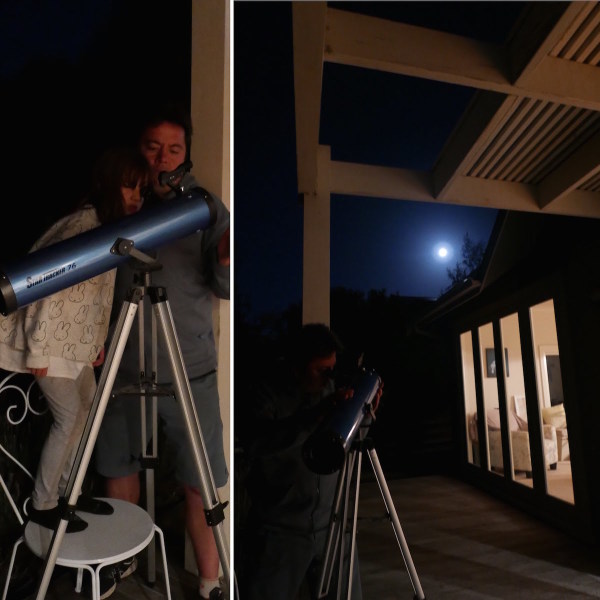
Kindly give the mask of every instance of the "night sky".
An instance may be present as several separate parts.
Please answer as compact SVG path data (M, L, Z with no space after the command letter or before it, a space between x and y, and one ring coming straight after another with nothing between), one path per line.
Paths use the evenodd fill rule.
M72 207L86 192L89 172L94 159L106 146L126 140L137 111L151 97L189 98L189 0L168 5L158 0L130 0L116 4L110 0L69 0L50 4L26 0L0 3L0 90L5 114L4 135L3 204L15 227L16 241L2 238L0 256L4 261L24 253L47 226ZM291 2L235 2L233 10L234 132L233 199L235 300L242 299L255 314L281 310L301 301L303 212L297 196L292 51ZM497 211L408 202L333 196L332 201L331 284L364 291L385 289L389 293L435 297L450 283L445 271L458 257L463 236L468 232L474 242L488 240ZM432 167L445 141L472 96L473 90L364 70L359 81L354 76L355 68L326 64L324 81L321 143L331 145L333 159L428 170ZM521 7L520 2L340 2L335 5L499 42L504 40ZM445 241L454 252L445 264L434 259L434 245ZM443 94L445 110L429 112L428 121L418 118Z
M235 296L253 316L280 311L302 298L302 208L298 200L296 173L291 4L287 2L235 2L234 7L234 200ZM331 285L366 292L383 289L390 294L435 298L450 284L446 269L457 263L465 233L475 242L487 242L497 216L496 210L370 198L333 196L331 215ZM328 63L324 67L320 143L332 147L332 159L413 169L430 170L475 91L471 89ZM502 43L524 4L519 2L335 2L336 7L432 27L492 42ZM450 250L445 262L435 257L435 249L444 242Z
M190 0L182 0L168 5L160 0L127 0L119 3L108 0L62 0L58 2L39 2L32 0L11 0L0 3L0 92L4 117L2 128L4 153L2 191L3 209L10 219L14 238L9 241L5 235L0 242L0 261L23 255L50 224L73 208L86 195L92 163L107 146L132 141L136 115L150 99L170 97L182 101L189 99L190 81Z

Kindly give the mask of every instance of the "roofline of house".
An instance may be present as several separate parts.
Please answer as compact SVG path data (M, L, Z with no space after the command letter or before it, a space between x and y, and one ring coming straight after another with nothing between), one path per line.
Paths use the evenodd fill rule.
M500 211L493 228L481 263L469 276L451 287L435 301L433 308L418 319L413 329L421 332L423 327L430 325L444 315L480 294L488 284L488 277L493 259L497 248L497 244L505 224L508 211Z

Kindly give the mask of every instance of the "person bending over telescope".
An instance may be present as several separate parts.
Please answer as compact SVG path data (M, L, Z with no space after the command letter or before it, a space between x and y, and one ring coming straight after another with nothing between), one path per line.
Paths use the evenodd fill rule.
M59 498L64 496L77 448L97 389L93 367L102 365L112 303L116 268L37 300L0 319L0 367L9 371L33 374L47 401L53 420L42 450L28 513L29 520L54 530L62 519ZM114 222L139 210L143 201L143 191L150 179L150 172L143 156L136 149L114 148L106 151L97 161L93 170L90 193L78 208L52 225L33 245L31 253L105 224ZM98 514L111 514L113 510L108 503L81 495L77 502L77 510ZM74 513L67 524L66 533L81 531L88 526L85 521Z
M248 470L245 485L251 504L247 520L248 526L242 542L244 560L240 580L240 597L244 600L276 600L296 598L298 594L309 592L311 598L317 597L318 578L325 555L327 537L339 472L317 473L308 467L303 457L303 445L338 405L351 402L355 391L350 388L336 388L333 374L341 344L333 332L322 323L306 324L291 341L285 360L249 386L249 394L242 401L250 404L247 410L249 417L239 426L236 418L236 431L247 458ZM357 560L355 560L352 584L352 600L362 598ZM372 403L372 411L376 411L382 392L381 384Z

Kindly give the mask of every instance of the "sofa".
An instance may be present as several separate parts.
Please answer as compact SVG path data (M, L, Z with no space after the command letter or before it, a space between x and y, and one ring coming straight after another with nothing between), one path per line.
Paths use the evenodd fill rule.
M523 410L524 403L520 403L520 398L513 397L509 407L508 422L510 432L512 451L513 467L515 472L524 472L528 478L532 476L532 463L526 414ZM499 407L487 411L487 423L489 446L490 467L497 471L504 471L502 449ZM556 426L544 423L543 426L545 467L553 470L557 468L558 456L558 450ZM476 442L473 436L477 434L477 417L475 413L471 418L468 429L471 441Z

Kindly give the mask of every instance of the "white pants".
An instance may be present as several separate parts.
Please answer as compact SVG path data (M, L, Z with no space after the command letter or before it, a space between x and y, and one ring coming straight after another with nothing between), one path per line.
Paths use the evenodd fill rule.
M53 417L53 421L43 447L32 496L33 509L42 510L54 508L58 503L58 498L64 494L74 461L76 453L93 400L96 389L96 380L92 367L84 367L76 380L56 377L38 377L37 382L45 397Z

